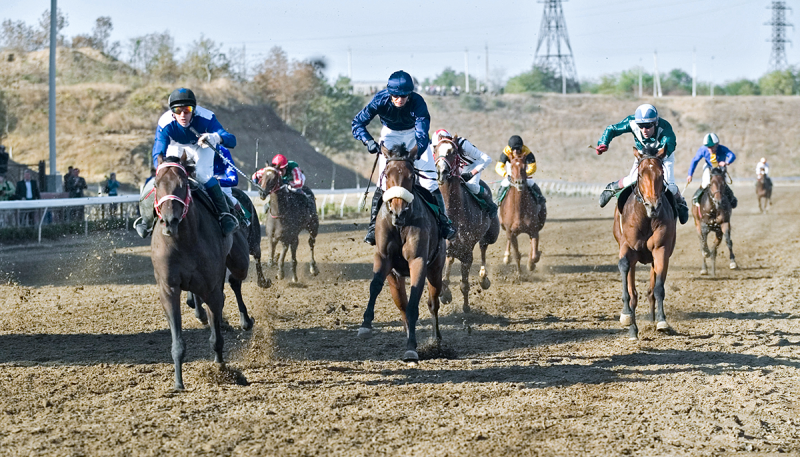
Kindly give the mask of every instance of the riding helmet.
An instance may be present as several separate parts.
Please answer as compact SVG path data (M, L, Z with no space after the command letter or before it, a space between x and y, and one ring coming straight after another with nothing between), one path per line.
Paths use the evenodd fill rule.
M184 88L178 88L171 93L169 97L169 107L172 108L174 107L191 106L195 107L197 105L196 98L194 94L190 89Z
M658 113L656 109L653 105L649 104L641 104L636 110L634 115L636 124L641 124L656 123L659 118Z
M508 145L512 150L515 149L520 149L522 148L524 143L522 139L519 135L515 135L509 138Z
M718 136L714 133L709 133L705 135L703 144L707 147L711 147L715 146L719 144L719 140Z
M438 145L442 140L443 138L447 138L452 139L452 136L447 130L443 129L438 129L434 134L433 141L434 145Z
M390 95L399 96L405 96L411 93L414 89L414 83L412 78L406 71L395 71L389 78L387 86L387 89Z
M285 156L281 154L278 154L272 159L271 164L274 166L279 169L282 169L288 166L288 161Z

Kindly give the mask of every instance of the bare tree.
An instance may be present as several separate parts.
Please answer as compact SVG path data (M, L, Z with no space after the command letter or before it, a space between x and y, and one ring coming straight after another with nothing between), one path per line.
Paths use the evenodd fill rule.
M14 21L7 19L2 22L0 29L0 45L5 49L21 52L28 52L36 50L38 45L35 38L37 32L23 21Z
M231 72L231 64L225 53L221 52L221 46L213 41L201 35L200 39L192 43L182 64L182 70L184 75L206 80L210 82L214 78L229 76Z
M267 58L261 66L253 81L255 86L261 93L275 108L284 121L302 131L303 127L301 120L303 113L309 106L312 101L324 88L324 82L320 78L320 73L318 69L322 67L321 62L289 61L285 52L279 47L274 47Z
M37 45L37 49L44 49L48 47L50 42L50 10L46 9L40 17L38 24L39 28L36 32L34 37ZM65 46L66 40L64 36L60 32L69 25L67 17L59 8L56 13L56 31L57 37L56 42L57 46Z
M129 40L129 63L137 70L149 76L166 81L174 81L179 75L179 69L176 61L175 56L179 49L175 47L173 38L168 31L161 33L153 33L133 38Z

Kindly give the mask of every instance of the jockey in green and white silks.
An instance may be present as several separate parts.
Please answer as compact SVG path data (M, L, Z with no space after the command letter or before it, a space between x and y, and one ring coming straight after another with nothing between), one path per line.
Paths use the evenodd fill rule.
M608 126L598 141L596 151L598 155L608 150L608 146L614 138L626 133L633 133L635 147L641 151L645 145L654 145L659 148L666 148L666 156L663 161L664 176L668 189L675 197L678 204L678 211L681 224L685 224L688 219L688 208L674 180L674 152L676 148L676 137L670 123L660 117L655 107L649 104L643 104L637 108L635 114L627 117L620 122ZM638 161L634 161L631 171L626 177L608 184L600 197L600 206L604 207L616 192L636 182L638 175Z

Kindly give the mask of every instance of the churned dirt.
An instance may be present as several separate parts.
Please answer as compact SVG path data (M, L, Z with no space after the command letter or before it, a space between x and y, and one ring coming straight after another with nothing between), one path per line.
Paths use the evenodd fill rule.
M212 362L207 331L185 307L183 328L188 348L184 392L174 392L169 332L155 290L148 242L122 232L91 238L77 237L50 244L8 247L0 249L0 266L5 284L0 287L0 451L4 455L525 455L695 455L800 453L800 258L797 254L800 187L776 187L773 212L759 215L751 187L736 187L741 202L733 217L734 248L740 270L728 270L727 252L722 249L717 278L699 276L700 254L693 226L681 226L667 281L666 313L673 332L658 334L648 320L647 300L639 307L640 340L631 342L617 320L622 304L611 208L599 209L594 199L550 197L549 218L541 236L542 259L537 270L515 285L511 268L501 264L505 235L490 250L492 288L482 292L473 276L470 314L453 313L451 304L443 309L443 351L422 348L422 361L414 367L398 361L404 351L404 332L386 289L376 305L376 337L365 342L355 337L367 299L372 250L361 242L365 223L341 222L323 225L316 249L321 276L308 277L305 234L300 248L302 274L299 286L278 281L268 290L259 289L251 275L243 289L256 323L251 333L240 330L231 291L227 289L225 348L230 371L220 372ZM420 334L426 339L430 331L429 312L422 306ZM643 298L646 292L646 270L640 267L637 284Z

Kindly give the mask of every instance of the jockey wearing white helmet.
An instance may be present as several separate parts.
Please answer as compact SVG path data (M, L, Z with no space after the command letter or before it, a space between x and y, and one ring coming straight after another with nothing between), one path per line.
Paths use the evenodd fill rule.
M736 160L736 156L730 149L723 145L719 144L719 137L714 133L709 133L704 136L703 144L697 151L689 166L687 180L687 184L691 182L694 171L697 165L700 161L704 161L701 185L695 193L692 200L694 204L699 206L699 200L702 194L703 190L707 188L710 183L711 175L711 169L717 167L725 169ZM734 195L730 186L726 186L726 193L732 208L736 208L738 201Z
M461 177L469 191L485 201L489 207L489 213L491 217L496 216L497 208L491 196L491 193L485 183L481 182L481 172L493 161L488 155L481 151L468 140L465 138L451 135L446 129L439 129L433 135L432 142L434 147L438 146L441 141L445 139L449 140L459 148L464 164L462 171ZM437 168L440 166L439 159L435 157Z
M663 160L664 178L670 191L675 197L678 204L678 216L681 224L685 224L689 217L688 207L677 186L674 181L674 153L676 146L676 138L670 123L660 117L655 107L650 104L642 104L636 109L635 114L627 117L620 122L607 127L597 144L596 152L599 156L606 151L612 139L625 133L633 133L636 149L642 150L645 144L657 146L659 148L666 148L666 156ZM617 181L609 183L600 197L600 206L604 207L616 192L636 182L638 175L638 161L635 161L629 175Z

